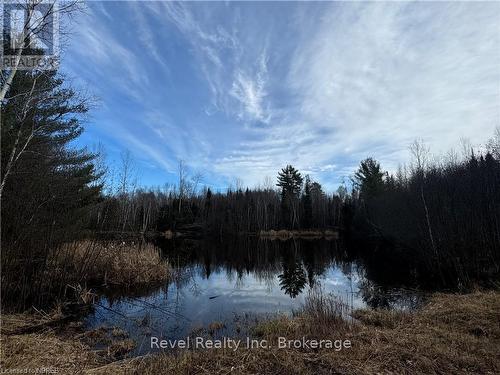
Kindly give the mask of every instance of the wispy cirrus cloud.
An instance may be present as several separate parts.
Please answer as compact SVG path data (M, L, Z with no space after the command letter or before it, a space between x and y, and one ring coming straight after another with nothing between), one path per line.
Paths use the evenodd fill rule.
M138 140L116 137L169 172L178 159L184 159L194 168L208 171L209 179L219 186L238 178L250 185L262 182L265 176L274 176L279 168L290 162L332 189L351 173L361 159L368 156L376 157L387 169L396 170L397 164L408 160L407 146L416 138L424 138L436 152L445 151L458 143L461 137L469 138L473 144L483 143L500 121L500 29L500 3L425 3L421 2L331 3L209 3L141 2L92 6L96 19L87 22L84 35L78 40L79 50L70 56L75 71L90 78L105 96L105 105L114 110L121 107L126 123L113 125L130 135L139 134ZM133 33L127 32L127 21L136 26ZM118 15L123 22L109 22L109 17ZM79 63L78 57L85 57L90 64Z
M334 163L349 166L344 172L351 173L359 160L368 156L377 157L386 168L394 171L398 164L408 160L408 146L415 138L424 138L435 152L443 152L456 145L461 137L468 137L474 145L483 142L499 124L500 112L500 72L497 65L500 60L499 4L452 4L377 3L373 4L330 4L324 9L308 9L297 25L299 38L289 57L289 62L279 66L288 73L285 81L274 81L270 72L269 86L284 88L292 99L269 128L259 129L259 137L248 149L249 161L258 153L267 161L270 170L278 165L290 162L324 180L331 178L333 169L323 167ZM238 155L245 151L245 143L232 153ZM337 182L341 176L342 167L335 172Z
M102 3L96 3L96 6L86 7L85 16L78 19L78 23L74 33L74 39L69 51L64 58L63 68L70 67L77 77L86 79L91 78L92 87L103 97L106 90L118 88L133 100L139 101L144 95L144 90L149 84L149 77L142 65L141 57L134 52L129 47L114 30L111 16ZM105 22L95 22L99 19L105 19Z
M205 7L202 11L188 4L178 3L167 3L159 5L192 45L194 54L212 93L212 111L207 111L212 114L214 109L222 111L229 115L234 115L241 120L268 122L270 117L265 102L267 94L266 87L268 82L267 57L265 49L258 55L255 61L247 57L247 46L238 31L237 21L233 20L226 24L214 22L203 23L198 18L210 18L215 10ZM193 10L198 10L198 17Z
M237 115L241 119L247 119L259 121L267 124L270 120L270 115L267 109L264 107L267 94L266 87L268 78L267 76L266 55L263 53L258 64L258 66L255 73L251 75L244 71L239 69L236 70L231 89L229 92L231 96L238 100L241 106L240 110Z

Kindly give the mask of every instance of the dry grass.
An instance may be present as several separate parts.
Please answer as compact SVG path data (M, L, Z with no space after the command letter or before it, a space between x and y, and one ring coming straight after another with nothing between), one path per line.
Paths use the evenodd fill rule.
M292 338L300 333L300 337L305 336L317 338L327 338L331 336L332 331L345 333L351 331L352 327L352 319L349 319L350 308L339 298L331 294L325 295L322 290L314 288L308 295L300 312L295 317L291 318L285 315L279 316L274 319L262 321L257 324L252 328L252 332L259 337L275 340L279 337L288 337Z
M218 321L214 321L209 324L207 330L210 335L214 335L214 334L223 329L226 328L225 324L222 322Z
M305 300L301 315L307 316L311 320L319 327L331 327L333 326L337 327L342 324L349 325L346 319L350 312L350 307L339 297L331 294L325 295L321 289L315 288L310 291Z
M90 303L97 297L92 291L99 287L111 287L115 286L121 289L146 286L150 284L160 284L170 279L171 269L167 261L162 257L160 249L149 243L129 242L112 242L85 240L66 244L51 249L47 255L47 259L39 259L35 261L43 263L34 274L17 269L17 273L26 273L25 277L12 277L7 280L3 277L5 272L2 267L2 293L10 291L6 296L2 296L3 309L12 312L21 312L33 305L47 307L58 301L75 301L72 297L76 297L79 302Z
M338 320L338 310L334 311L334 318L328 319L322 315L326 310L321 307L320 312L309 315L307 311L294 318L281 317L258 326L255 332L271 341L279 336L295 339L304 336L311 338L350 339L353 348L340 350L324 349L245 349L234 352L227 350L196 351L177 356L162 354L104 367L110 373L139 374L195 374L199 373L216 374L234 373L239 374L494 374L500 373L500 292L479 292L468 295L435 295L423 309L415 313L397 313L385 311L357 311L356 316L359 321L352 325Z
M135 348L136 344L133 340L129 339L125 339L120 341L114 342L108 347L108 356L110 356L114 358L119 358L127 354Z
M102 360L87 346L77 340L69 340L61 338L52 331L48 330L41 332L32 334L16 335L7 335L3 334L0 340L1 344L0 367L3 370L33 371L44 368L54 370L61 374L76 374L83 373L87 369L94 368L103 364Z
M55 260L54 268L63 269L67 272L72 269L77 277L79 282L93 284L115 285L128 287L165 281L170 277L171 270L167 261L161 257L160 249L150 244L122 243L107 243L88 241L82 241L76 243L68 244L60 250Z
M42 326L47 323L58 319L62 316L60 312L56 309L55 309L48 314L41 313L39 314L30 314L26 313L20 314L10 314L1 316L1 328L0 332L4 335L6 334L9 335L15 332L23 331L27 328L32 327Z
M88 331L83 331L81 322L75 321L61 325L50 324L59 322L61 313L56 309L47 313L39 311L35 314L14 314L2 315L1 319L0 356L0 372L27 373L43 373L76 374L85 373L91 369L95 369L120 359L135 348L135 342L127 337L127 332L115 327L107 328L103 327ZM98 350L91 349L98 343L102 349ZM30 333L18 333L25 331L26 329Z
M47 352L39 352L43 338L10 336L2 338L2 368L59 364L65 370L81 369L90 374L225 374L230 373L241 374L500 374L500 292L478 292L467 295L455 295L437 294L419 311L412 313L361 310L356 312L356 323L350 323L338 318L344 313L342 307L335 307L336 302L323 297L323 304L318 298L306 305L302 313L293 318L283 317L257 325L254 333L272 342L279 336L295 339L303 336L310 338L349 339L352 343L352 348L339 351L328 349L279 349L275 346L269 349L209 350L190 351L175 355L165 353L100 365L96 359L77 343L62 343L49 333L46 341L51 349ZM83 350L81 359L75 359L75 350ZM38 350L33 350L32 345L38 345Z
M262 230L258 233L261 238L273 240L287 240L292 238L315 239L325 238L326 239L338 239L338 232L336 231L326 229L327 230L272 230L266 231Z

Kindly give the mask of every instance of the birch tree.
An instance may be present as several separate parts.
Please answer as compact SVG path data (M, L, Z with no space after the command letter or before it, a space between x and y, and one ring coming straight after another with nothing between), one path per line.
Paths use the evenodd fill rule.
M29 78L30 84L24 86L23 91L15 90L15 94L11 89L16 76L20 70L22 56L37 47L36 41L51 43L44 35L43 30L48 27L49 19L65 14L70 15L80 9L80 1L67 2L60 7L56 0L50 2L39 0L26 0L22 7L24 19L16 20L22 23L21 29L17 34L11 33L5 42L15 51L14 63L10 68L2 69L0 77L0 106L2 111L9 101L21 101L21 105L17 107L18 113L11 127L16 128L15 135L9 155L2 155L8 159L0 180L0 199L1 201L6 182L18 161L26 151L38 132L43 131L41 123L33 121L29 127L27 119L29 113L34 110L44 92L52 90L39 82L48 82L46 76L54 76L48 72L36 69L26 73L22 79ZM5 126L4 121L1 126Z
M37 41L46 44L52 44L54 40L49 40L47 35L44 31L50 24L52 19L65 15L69 16L82 9L82 2L78 0L67 2L61 4L56 0L26 0L21 8L23 16L23 19L14 20L21 25L21 29L16 33L11 32L7 37L7 42L15 52L12 66L8 69L2 70L0 78L0 103L4 104L4 100L8 99L7 94L15 76L20 69L22 56L28 51L33 50L38 45ZM59 35L64 34L64 30L57 30Z

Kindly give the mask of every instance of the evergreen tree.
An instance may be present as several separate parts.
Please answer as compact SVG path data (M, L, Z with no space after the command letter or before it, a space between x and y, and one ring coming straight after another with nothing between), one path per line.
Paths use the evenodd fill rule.
M282 187L281 196L281 207L283 223L286 227L294 227L298 225L298 200L303 180L302 176L297 169L290 165L288 165L278 173L278 181L277 186Z
M205 202L204 206L205 210L205 215L207 216L209 211L210 211L211 206L212 192L210 188L208 188L206 192L205 198Z
M41 274L48 261L48 254L61 243L77 238L86 223L92 205L100 195L101 187L97 181L100 175L96 172L93 162L95 156L84 149L76 149L69 146L83 131L80 119L88 110L84 100L80 99L73 90L65 86L64 81L56 72L43 72L18 71L8 91L1 110L2 193L1 197L2 211L2 267L3 275L2 292L5 285L9 293L1 293L3 298L12 297L21 291L10 288L10 278L17 278L21 272L26 281L14 284L24 288L37 274ZM28 292L36 294L35 289Z
M290 196L298 197L302 185L303 179L301 175L297 169L290 165L289 164L278 173L278 181L277 186L282 188L283 192Z
M305 178L304 188L304 192L302 196L303 217L302 218L302 227L307 229L311 227L313 219L312 203L311 192L312 188L312 184L309 176L307 175Z
M387 174L381 170L381 166L378 162L371 158L367 158L361 162L357 172L355 173L354 178L355 186L360 190L361 198L368 199L376 195L382 191L384 186L384 176Z

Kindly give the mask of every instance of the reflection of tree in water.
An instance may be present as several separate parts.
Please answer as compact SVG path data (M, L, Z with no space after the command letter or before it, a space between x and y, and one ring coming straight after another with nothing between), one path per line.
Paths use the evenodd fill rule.
M258 280L260 283L264 284L268 293L271 293L276 283L276 272L280 272L273 269L271 270L255 271L254 275L257 281Z
M307 282L306 274L300 262L292 264L283 263L283 273L277 276L279 277L281 289L288 295L293 298L294 298L301 293Z
M211 253L207 253L203 258L205 278L209 279L212 272L212 268L211 263L212 265L212 260L210 254Z
M381 308L390 308L390 302L389 295L380 288L376 286L372 283L367 280L363 280L359 286L363 301L370 307L374 309Z
M328 265L330 264L331 260L329 254L322 250L320 243L313 241L307 242L307 246L301 246L300 241L297 245L300 252L301 256L307 275L308 283L311 288L315 286L316 282L316 277L324 274Z
M288 241L264 241L250 237L239 237L235 239L227 239L221 242L207 240L203 241L189 240L173 240L155 243L163 249L164 256L174 268L182 268L194 265L200 266L200 277L209 278L215 273L223 271L227 273L235 272L245 274L251 273L256 274L258 278L270 279L282 271L283 252L287 252L297 260L301 260L311 278L324 273L338 253L335 249L337 245L335 241L304 241L300 240Z
M245 275L251 274L271 292L277 281L285 292L292 297L296 297L303 290L306 285L313 286L318 278L324 275L326 271L340 254L337 242L320 240L310 241L301 240L279 241L264 241L249 237L239 237L235 239L227 239L221 242L208 240L204 241L186 240L160 242L165 256L176 269L195 268L201 278L210 278L215 274L221 273L225 274L227 281L237 288L242 288L245 280Z
M294 298L300 294L304 288L307 282L307 278L300 255L300 244L293 240L291 248L285 249L281 252L283 272L278 277L281 288L286 294L293 298Z
M418 307L423 303L425 296L421 293L415 290L395 289L380 286L371 281L364 279L359 286L360 292L363 300L369 307L374 309L381 308L393 309L395 308L405 310L412 310Z
M234 285L235 287L235 289L243 289L244 287L244 276L243 271L239 270L237 272L237 277Z

